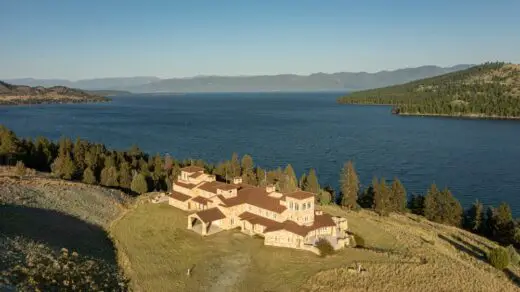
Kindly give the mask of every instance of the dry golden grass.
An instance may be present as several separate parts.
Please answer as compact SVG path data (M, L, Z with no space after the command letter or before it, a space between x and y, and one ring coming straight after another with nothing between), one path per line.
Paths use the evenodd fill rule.
M394 236L401 248L394 256L402 259L401 262L371 262L363 263L363 267L367 269L367 274L361 275L351 273L344 267L321 272L308 279L301 289L305 291L519 291L518 276L520 272L518 268L511 267L504 273L493 268L485 261L485 253L497 245L484 238L456 228L430 222L420 217L413 215L397 215L393 214L387 218L382 218L370 211L346 212L334 207L324 207L325 211L334 212L338 215L344 214L352 223L357 222L362 223L369 228L358 232L372 240L371 245L385 244L385 240L372 235L368 229L375 224L379 228ZM516 284L508 278L516 279Z
M226 231L207 237L203 237L187 229L187 214L169 205L159 205L143 202L114 224L111 231L123 266L137 291L297 291L307 278L323 270L343 267L357 261L370 261L379 262L396 261L391 255L360 249L347 249L332 256L323 259L310 252L281 248L263 246L263 239L252 238L237 231ZM195 264L192 277L187 277L186 271Z

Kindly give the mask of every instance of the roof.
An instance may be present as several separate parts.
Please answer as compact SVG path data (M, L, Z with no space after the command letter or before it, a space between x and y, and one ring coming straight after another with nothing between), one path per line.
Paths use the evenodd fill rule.
M205 174L202 172L197 172L192 174L188 177L193 178L197 178Z
M217 208L213 208L201 211L200 211L194 214L201 220L205 223L209 223L218 220L226 218L224 214Z
M221 182L217 181L214 181L210 182L206 182L198 186L198 189L201 189L208 192L215 194L217 194L217 189L226 190L236 189L238 187Z
M323 227L329 227L336 226L332 218L329 214L324 214L322 215L316 215L314 220L313 225L309 226L299 225L295 222L290 220L287 220L282 223L275 225L266 228L265 233L273 232L281 230L284 230L295 234L304 237L310 232Z
M207 204L212 202L212 201L203 197L199 196L192 198L192 201L202 204L207 205Z
M188 167L184 167L179 170L186 172L191 173L197 172L204 171L204 168L196 166L186 166Z
M248 212L244 212L238 216L239 218L252 224L258 224L267 227L274 228L278 225L282 225L278 222L261 216Z
M235 206L243 204L249 204L260 208L278 213L281 213L287 209L285 206L280 205L280 200L276 198L270 197L264 188L255 187L251 188L240 189L237 193L237 196L223 200L224 204L229 207Z
M314 198L315 196L316 195L310 192L302 191L296 191L291 193L285 194L285 197L295 198L296 199L301 200L309 198Z
M191 197L187 195L174 191L173 191L168 195L172 198L176 200L184 202L185 201L189 200Z
M183 183L178 181L174 183L176 184L174 185L177 185L181 187L183 187L188 189L192 189L196 187L196 185L195 184Z

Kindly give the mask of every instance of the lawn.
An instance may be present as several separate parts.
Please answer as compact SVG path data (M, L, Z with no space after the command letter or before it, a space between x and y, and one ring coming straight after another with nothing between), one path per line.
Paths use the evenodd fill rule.
M123 260L123 265L131 278L136 290L147 291L295 291L310 277L323 270L344 267L355 261L389 261L387 255L366 250L348 248L330 257L322 259L310 252L289 249L263 246L263 239L250 237L237 231L226 231L206 237L202 237L192 231L186 229L187 221L186 213L168 205L145 203L139 205L113 225L111 232ZM186 276L187 268L194 267L191 277Z

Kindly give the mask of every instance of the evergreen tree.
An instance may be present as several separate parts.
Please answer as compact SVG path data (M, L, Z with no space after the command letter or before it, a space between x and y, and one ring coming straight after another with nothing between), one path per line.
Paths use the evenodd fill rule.
M254 169L254 164L253 160L251 156L247 154L245 154L242 159L241 162L241 169L242 173L241 176L244 183L248 184L255 185L258 183Z
M82 173L85 168L87 167L86 162L85 155L86 157L86 149L88 145L83 141L79 138L78 137L73 147L73 156L75 164L77 167L79 172Z
M101 172L101 174L100 181L102 185L110 187L115 187L119 186L118 181L118 174L117 170L115 166L109 166L104 168Z
M424 216L424 204L425 198L423 195L417 194L412 194L412 195L409 200L407 205L409 210L414 214L422 216Z
M259 167L257 167L256 170L256 177L258 182L258 186L263 187L264 187L268 184L267 179L267 175L265 170Z
M318 195L320 188L316 172L314 169L310 169L308 176L306 176L304 186L303 184L303 189L306 191L311 192Z
M19 141L14 133L10 130L5 127L0 125L0 164L7 164L9 165L13 163L20 149Z
M126 189L130 189L131 188L132 176L132 171L129 163L125 161L123 161L120 166L119 177L119 186Z
M496 208L491 210L488 224L491 238L496 241L503 244L514 244L514 240L516 231L510 207L507 203L502 203Z
M285 193L293 192L297 190L298 186L296 175L291 165L289 164L288 164L284 171L280 181L281 185L280 184L281 190L284 194Z
M464 215L464 228L465 228L475 233L479 233L482 231L484 222L484 208L483 204L476 200L476 202L472 204L472 206L467 210L466 211Z
M83 175L83 179L82 181L87 184L96 184L97 182L97 180L93 170L89 167L87 167L84 171Z
M233 153L231 158L230 165L230 170L229 168L231 178L237 177L240 176L241 172L241 168L239 158L237 153Z
M298 181L298 187L303 190L306 191L307 177L308 176L304 173L303 173Z
M374 204L374 192L375 194L374 187L371 185L370 184L358 198L357 202L361 208L365 208L367 209L372 208L372 207Z
M389 190L386 184L386 180L382 177L381 182L377 182L377 178L374 178L373 184L374 194L374 203L373 207L374 211L381 215L385 216L388 215L389 211Z
M140 173L135 176L134 177L131 184L131 190L136 193L141 194L148 192L148 184L145 176L141 173Z
M317 202L321 205L328 205L332 203L333 201L333 193L332 193L329 191L324 189L320 189L317 195Z
M359 179L353 164L350 160L344 166L341 173L340 179L340 183L342 196L342 200L341 205L351 209L355 207L358 199L359 187Z
M15 174L20 178L24 177L25 176L27 171L25 165L22 161L17 161L15 168Z
M65 152L66 153L62 154L56 158L51 167L53 173L59 177L68 180L70 180L74 178L76 174L76 167L73 160L71 158L69 153ZM64 152L59 151L62 153Z
M390 195L390 207L391 211L398 212L405 212L406 210L407 198L406 191L399 179L395 178L394 177L394 181L392 183Z
M427 219L432 221L456 226L460 226L463 212L462 208L458 200L453 197L451 193L448 189L444 189L443 191L439 191L435 184L432 185L425 198L424 206L425 206L424 210L425 216Z

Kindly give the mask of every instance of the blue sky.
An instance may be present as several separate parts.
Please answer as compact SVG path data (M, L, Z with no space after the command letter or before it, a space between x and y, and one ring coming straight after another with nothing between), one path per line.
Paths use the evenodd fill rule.
M463 63L479 63L490 60L498 60L520 63L520 0L439 0L435 1L383 0L332 1L236 0L147 1L121 0L2 0L0 7L0 25L2 33L0 44L0 78L19 78L23 77L79 79L86 78L125 76L185 77L199 75L243 75L353 71L375 71L432 64L445 66Z

